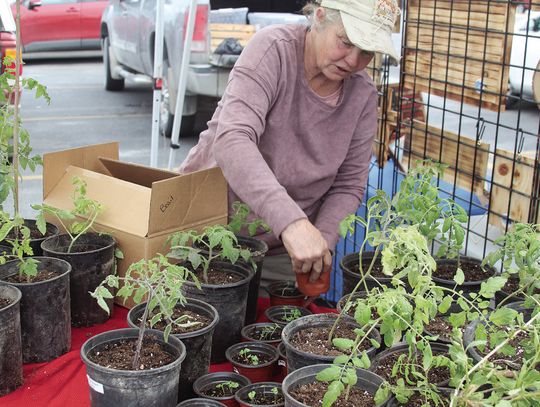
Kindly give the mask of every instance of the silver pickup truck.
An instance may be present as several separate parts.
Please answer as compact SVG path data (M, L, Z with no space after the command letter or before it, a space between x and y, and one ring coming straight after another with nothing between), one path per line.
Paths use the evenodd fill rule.
M151 82L153 74L155 31L156 0L111 0L103 14L101 24L101 33L105 79L105 89L112 91L124 90L125 79L130 78L136 81ZM208 23L210 8L209 0L198 0L188 76L186 98L184 104L181 134L192 130L196 111L198 95L221 97L225 88L230 69L214 66L209 63L210 40ZM177 96L178 81L184 41L184 33L187 22L190 0L164 0L164 59L160 129L162 134L171 135Z

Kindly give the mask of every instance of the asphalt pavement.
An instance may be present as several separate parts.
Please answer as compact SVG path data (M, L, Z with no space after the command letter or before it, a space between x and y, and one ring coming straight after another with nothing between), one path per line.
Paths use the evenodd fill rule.
M118 92L105 91L103 84L103 65L100 57L85 55L81 57L74 53L69 55L57 54L54 59L43 56L26 60L23 73L25 77L33 78L46 86L51 99L50 106L42 99L35 99L33 92L24 91L21 101L22 126L29 132L34 153L42 155L48 152L117 140L120 144L120 159L124 161L149 165L152 124L152 89L147 86L126 82L125 90ZM42 202L42 169L38 168L34 173L24 172L21 187L21 212L26 217L33 217L33 211L29 205ZM211 115L215 100L205 100L193 134L180 136L180 149L174 151L174 166L178 166L198 139L198 135ZM169 139L160 136L159 143L158 164L159 168L167 168L169 155Z

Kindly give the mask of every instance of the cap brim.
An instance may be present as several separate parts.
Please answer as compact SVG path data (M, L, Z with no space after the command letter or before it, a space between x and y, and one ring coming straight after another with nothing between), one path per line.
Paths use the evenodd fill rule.
M392 64L398 66L400 58L393 45L390 31L383 27L378 27L370 21L361 20L346 13L347 12L340 11L341 16L346 33L349 41L362 50L376 52L388 55Z

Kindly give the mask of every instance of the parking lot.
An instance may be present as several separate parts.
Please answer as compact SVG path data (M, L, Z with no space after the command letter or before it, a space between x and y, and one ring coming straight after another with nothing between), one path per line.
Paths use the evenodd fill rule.
M76 54L71 53L68 57L27 60L24 69L24 76L33 78L47 86L51 99L51 104L47 105L43 99L36 100L30 91L23 94L21 103L23 126L29 131L35 153L41 155L45 153L84 145L114 141L120 141L120 156L122 160L149 165L152 118L152 90L147 86L127 82L125 91L117 92L108 92L104 90L103 83L102 62L100 57L89 57L82 53ZM22 212L24 216L31 217L33 212L29 206L30 203L39 203L42 199L42 172L40 167L34 174L25 172L22 186ZM197 118L196 131L188 137L183 136L180 141L180 149L175 150L175 163L179 164L184 158L189 150L196 142L200 131L211 113L213 100L206 100L207 110ZM168 165L169 149L169 141L160 136L159 149L159 166L164 168Z

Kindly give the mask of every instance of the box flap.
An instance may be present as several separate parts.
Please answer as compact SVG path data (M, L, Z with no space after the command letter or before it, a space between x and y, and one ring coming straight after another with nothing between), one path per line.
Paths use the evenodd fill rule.
M204 220L226 216L228 211L227 202L227 184L219 167L183 175L152 183L152 195L150 205L150 212L148 233L150 234L174 228L179 228L183 225L196 224Z
M119 156L119 142L112 142L110 143L100 144L43 154L43 198L47 198L50 192L65 174L66 168L70 165L108 175L108 171L99 159L99 157L104 157L117 160Z
M145 187L106 175L69 165L65 170L63 175L43 201L53 207L69 210L73 208L72 196L74 189L72 182L73 177L79 177L87 182L87 195L103 204L105 208L104 212L97 218L96 222L106 227L119 229L138 236L144 237L148 235L149 215L149 209L152 192L150 188Z
M109 174L116 178L151 188L153 182L159 181L173 177L179 176L179 173L145 166L137 164L123 162L106 158L99 158L105 168L107 168Z

